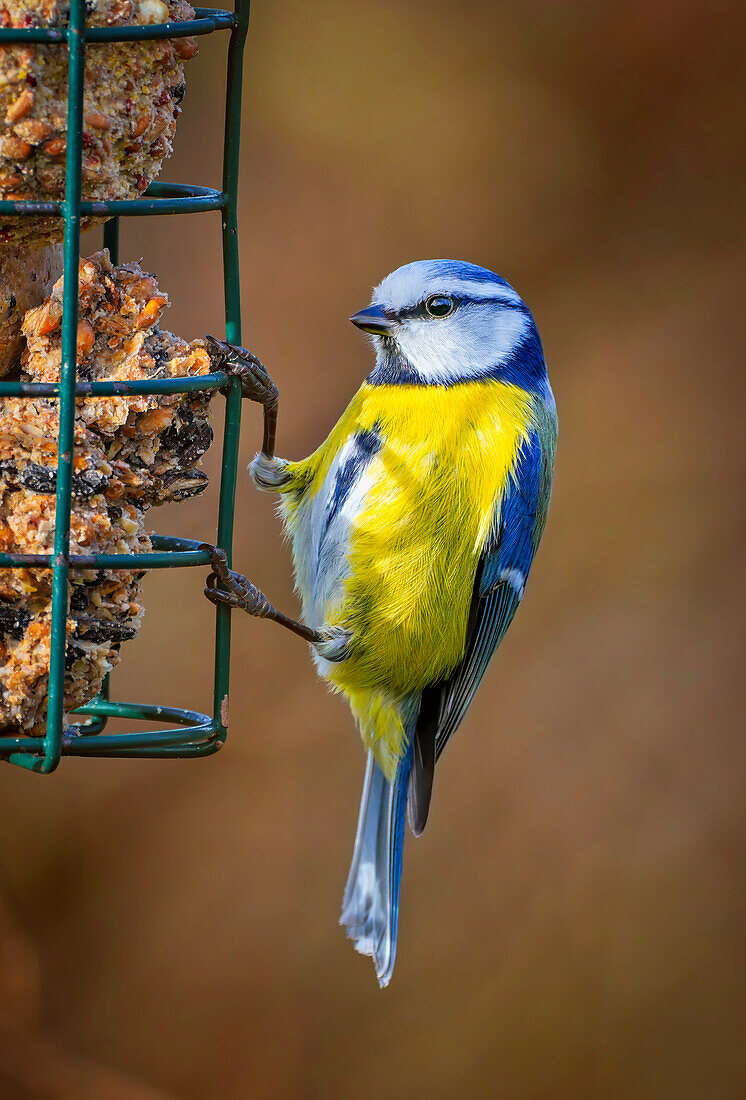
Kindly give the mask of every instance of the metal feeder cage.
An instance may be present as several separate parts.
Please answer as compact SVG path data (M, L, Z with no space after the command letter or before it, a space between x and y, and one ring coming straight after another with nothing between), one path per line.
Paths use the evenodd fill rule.
M209 553L191 539L154 535L152 552L136 554L94 554L83 557L69 554L75 408L75 395L149 395L220 390L225 393L225 413L216 543L231 558L241 410L241 383L220 371L201 376L160 380L77 382L76 345L81 216L107 217L103 238L114 263L118 262L119 218L221 211L226 338L232 343L241 343L240 298L237 210L243 51L248 28L250 0L236 0L234 12L196 7L194 20L142 26L86 27L86 0L71 0L68 27L0 29L0 44L46 44L69 50L65 199L57 202L0 200L0 214L19 216L50 215L64 218L64 283L60 383L0 382L0 396L60 398L54 546L52 555L0 554L0 568L47 568L53 571L51 637L46 734L42 737L0 735L0 758L39 773L53 772L62 756L177 758L210 756L226 741L230 654L230 610L223 605L217 605L214 651L214 686L212 715L174 707L110 701L107 681L98 697L74 713L87 718L78 726L66 725L63 707L70 571L81 567L101 570L181 568L210 565ZM81 202L81 175L85 57L86 43L111 43L207 35L229 30L222 189L152 182L141 199ZM174 728L109 734L103 733L109 717L170 724Z

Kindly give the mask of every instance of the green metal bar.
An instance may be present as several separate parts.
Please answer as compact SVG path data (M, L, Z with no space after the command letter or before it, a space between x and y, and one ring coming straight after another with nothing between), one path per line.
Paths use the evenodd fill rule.
M228 55L223 169L223 192L225 199L222 224L224 298L227 340L233 343L241 344L240 262L237 227L237 196L240 156L240 128L243 68L243 53L250 17L250 0L236 0L237 21L231 34ZM242 399L239 381L234 377L231 382L226 401L217 537L217 544L224 549L231 565L234 528L234 506L238 464L238 454ZM223 742L227 735L229 700L231 617L230 608L218 603L216 610L214 687L214 718L218 726L218 739Z
M73 726L64 734L63 745L65 753L75 752L74 746L86 740L89 746L80 750L76 754L98 755L99 750L105 752L112 748L131 748L141 744L145 747L154 747L160 744L181 745L192 745L195 741L214 736L217 732L213 720L207 715L187 709L145 704L135 704L112 702L98 698L75 712L81 716L95 716L124 718L139 721L160 721L175 724L178 729L135 732L110 735L105 738L91 739L88 731L79 733ZM0 737L0 755L16 754L28 756L39 756L43 745L42 739L28 736Z
M122 569L142 569L146 570L210 565L210 557L208 552L196 549L191 551L149 552L138 554L95 554L86 559L82 556L74 556L70 558L71 568Z
M45 757L37 754L32 755L24 752L11 752L6 758L10 763L37 773L45 773L50 770L46 765Z
M214 731L211 720L207 719L206 724L196 727L190 727L187 733L182 729L156 731L128 734L113 734L98 736L94 739L88 737L66 736L64 747L65 754L76 756L93 756L106 755L112 750L133 749L138 757L143 749L156 749L162 746L177 746L191 744L196 736L210 736Z
M147 750L125 750L106 753L107 758L133 757L148 759L184 759L203 758L217 753L225 741L214 735L202 743L192 744L179 747L175 746L164 746L159 749Z
M105 27L92 27L87 29L85 41L100 43L105 42L110 43L199 36L209 34L216 30L231 29L234 25L234 17L232 13L219 9L200 9L204 14L192 20L159 24Z
M216 30L231 29L235 26L235 15L222 9L196 8L194 20L157 24L135 25L123 25L107 27L89 27L85 29L84 41L98 43L104 42L111 43L197 36L209 34ZM6 28L3 33L3 41L10 43L64 45L68 40L72 31L72 17L70 28L58 27Z
M107 759L125 758L132 759L182 759L211 756L222 747L222 740L218 740L216 734L211 734L208 738L195 744L175 745L162 745L150 749L137 746L113 749L99 753L90 752L80 753L70 750L65 750L71 755L101 756ZM200 732L194 729L193 733Z
M74 393L78 396L117 396L173 394L216 390L226 387L230 378L223 372L214 372L205 375L120 381L76 382ZM38 383L0 382L0 396L33 397L54 398L60 396L62 389L62 383Z
M93 737L99 735L106 726L108 719L104 716L97 718L92 718L87 723L82 723L77 726L80 736ZM109 673L104 679L99 695L96 698L107 702L109 698ZM64 738L63 740L63 756L65 753Z
M69 63L68 86L65 210L63 315L61 343L61 380L55 520L49 683L46 734L44 740L45 757L42 771L52 771L60 760L63 719L69 572L68 556L69 548L74 438L79 249L81 184L82 126L85 62L85 0L71 0L68 39Z
M151 216L155 215L196 213L222 209L226 199L221 191L204 186L155 182L150 184L143 197L136 199L98 200L88 200L81 202L81 214L85 216ZM0 200L0 213L10 214L14 216L62 216L65 202L49 200Z
M206 715L202 724L187 725L175 729L147 731L100 736L73 732L75 727L70 727L63 738L63 750L65 755L100 755L112 749L145 747L154 748L161 744L178 745L190 745L198 738L209 737L215 733L213 721ZM42 741L37 738L0 738L0 754L4 756L19 755L30 757L41 755Z
M223 742L212 735L200 743L181 745L161 745L151 748L134 747L96 751L78 749L74 746L65 749L65 755L102 757L108 759L181 759L206 757L215 754L222 746ZM44 772L43 759L37 754L14 752L5 757L8 762L35 772ZM83 745L82 740L75 745Z
M188 709L145 703L123 703L112 701L94 700L79 708L76 713L86 715L105 715L110 717L169 722L176 723L186 727L198 726L210 722L209 716Z
M210 553L200 548L202 544L194 540L171 536L153 535L152 540L154 550L135 554L109 554L69 555L70 569L106 568L111 569L152 569L210 565ZM0 555L0 568L53 568L55 558L53 554L28 555L7 553Z
M188 757L210 755L220 747L223 741L215 727L215 722L204 715L204 722L198 725L186 726L178 730L161 730L124 734L113 734L101 737L87 733L67 734L62 745L64 755L104 757ZM41 739L29 738L0 738L0 758L34 771L45 771Z
M206 212L222 209L224 202L224 195L216 189L194 185L151 183L143 197L136 199L125 199L102 201L93 200L82 203L82 214L98 215L111 213L123 216L141 216Z

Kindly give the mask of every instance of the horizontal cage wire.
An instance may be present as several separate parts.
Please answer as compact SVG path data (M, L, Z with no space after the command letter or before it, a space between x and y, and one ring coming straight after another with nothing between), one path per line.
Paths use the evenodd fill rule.
M177 707L114 702L108 698L108 677L98 697L74 712L82 718L79 725L65 725L64 691L70 570L82 568L103 570L179 568L209 565L210 553L194 540L162 535L152 536L152 552L69 555L76 396L150 395L221 390L226 394L216 542L231 560L241 412L240 382L220 371L197 377L132 381L85 382L77 380L78 273L82 216L105 217L104 240L114 264L119 261L119 218L221 211L226 338L232 343L241 343L237 209L243 52L249 23L250 0L236 0L234 12L198 7L192 20L155 25L86 27L85 0L71 0L67 27L0 28L0 46L19 43L54 45L68 50L67 144L65 170L65 198L61 201L1 200L0 214L16 216L57 216L64 220L63 271L62 359L59 383L0 382L0 397L45 397L59 400L59 425L53 553L40 555L0 554L0 568L47 568L53 572L50 658L45 736L0 736L0 758L36 772L51 773L64 755L119 757L203 757L216 752L226 740L230 653L230 610L222 604L217 604L214 650L214 683L212 715ZM87 43L122 43L210 34L222 30L229 30L222 189L171 183L151 183L140 199L82 202L82 151L85 48ZM102 733L109 718L170 724L175 728L110 734Z

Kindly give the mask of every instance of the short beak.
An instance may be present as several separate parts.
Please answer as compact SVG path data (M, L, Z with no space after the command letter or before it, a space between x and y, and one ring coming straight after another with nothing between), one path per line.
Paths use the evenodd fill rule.
M397 323L388 317L380 306L372 306L358 312L350 318L351 322L360 329L370 334L382 336L390 335Z

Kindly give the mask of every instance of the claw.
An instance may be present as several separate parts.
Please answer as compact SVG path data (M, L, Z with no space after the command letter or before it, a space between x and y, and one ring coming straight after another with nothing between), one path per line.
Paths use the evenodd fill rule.
M244 347L220 340L211 335L207 334L205 339L209 346L211 357L221 363L227 363L237 367L244 367L250 365L257 365L265 369L256 356Z
M205 336L212 362L219 369L225 369L229 372L231 368L239 370L254 359L253 355L242 347L220 340L209 334Z
M265 407L265 412L275 417L278 400L278 392L267 370L258 358L245 348L222 341L208 335L206 339L209 345L211 358L216 365L239 379L243 395L247 399L258 402Z
M211 557L212 571L207 579L203 595L214 604L222 603L232 608L238 608L255 617L262 618L273 615L274 609L264 594L251 583L246 576L231 570L228 566L226 552L221 548L206 544L201 544L200 549L209 551ZM224 585L224 589L217 589L219 580Z
M229 352L228 345L214 337L208 334L205 338L207 344L210 357L215 366L220 368L225 360Z
M211 350L216 357L216 358L222 356L226 349L226 344L210 334L206 334L205 339Z

